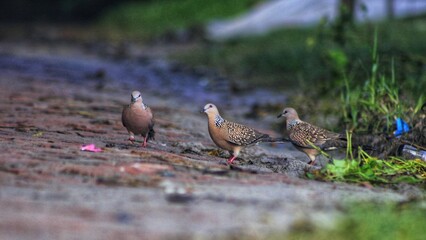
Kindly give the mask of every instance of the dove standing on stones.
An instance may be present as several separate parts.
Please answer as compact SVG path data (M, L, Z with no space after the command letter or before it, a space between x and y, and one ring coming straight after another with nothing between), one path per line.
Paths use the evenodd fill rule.
M288 132L290 142L300 151L304 152L308 156L310 160L309 164L314 165L316 158L320 153L320 151L312 146L313 145L321 149L324 145L324 144L343 147L347 144L345 137L340 134L332 132L310 124L299 119L299 117L295 109L291 108L285 108L282 113L277 116L278 118L282 117L282 116L286 118L286 128Z
M239 154L242 148L248 145L254 144L258 142L268 142L272 141L269 135L261 133L253 129L243 125L225 120L221 117L217 108L214 104L209 103L205 105L202 111L207 114L208 120L208 130L211 138L216 145L221 148L227 150L231 153L231 157L227 160L228 164L232 164Z
M123 108L122 115L122 123L129 133L129 140L133 143L135 140L135 135L140 135L144 138L143 147L146 147L148 140L154 139L155 134L154 128L154 122L153 115L150 108L144 104L140 91L133 91L131 95L131 103Z

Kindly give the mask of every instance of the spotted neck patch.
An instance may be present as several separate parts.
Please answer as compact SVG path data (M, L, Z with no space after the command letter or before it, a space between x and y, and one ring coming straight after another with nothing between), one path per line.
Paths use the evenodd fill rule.
M295 120L291 120L289 123L288 121L287 128L290 129L299 124L301 121L297 119L293 119Z
M224 121L224 120L220 115L216 115L214 120L215 124L217 127L221 127Z

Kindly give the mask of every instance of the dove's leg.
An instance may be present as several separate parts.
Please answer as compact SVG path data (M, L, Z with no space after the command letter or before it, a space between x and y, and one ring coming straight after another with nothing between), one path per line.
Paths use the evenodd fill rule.
M315 149L307 148L296 148L298 149L305 153L308 157L311 160L307 163L312 166L315 164L316 158L316 157L319 153L319 151Z
M134 144L135 140L134 134L131 132L129 132L129 139L128 140L133 144Z
M310 161L308 164L312 166L314 166L315 165L316 157L317 156L313 156L309 155Z
M228 164L232 164L233 162L237 157L238 156L241 149L241 147L235 147L233 151L230 151L231 155L231 157L229 158L227 162Z
M232 164L233 162L236 158L237 157L232 155L228 160L227 162L228 164Z
M231 157L228 160L228 164L232 164L236 158L237 158L240 153L241 149L240 147L235 147L233 151L228 151L231 153Z
M145 147L147 146L148 134L150 133L147 133L144 137L144 141L142 146Z

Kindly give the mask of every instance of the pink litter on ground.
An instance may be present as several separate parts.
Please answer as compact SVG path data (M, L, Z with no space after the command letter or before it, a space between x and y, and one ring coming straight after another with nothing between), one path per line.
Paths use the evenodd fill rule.
M80 149L82 151L97 152L101 152L102 150L101 148L97 148L95 144L89 144L85 145L82 145Z

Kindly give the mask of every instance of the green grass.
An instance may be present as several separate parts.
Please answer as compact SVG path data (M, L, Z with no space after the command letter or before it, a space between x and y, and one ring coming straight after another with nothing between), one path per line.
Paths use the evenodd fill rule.
M394 184L402 182L416 184L426 183L426 162L420 159L410 160L406 160L396 157L392 157L386 160L382 160L371 156L361 148L358 149L358 155L354 158L354 152L352 148L352 134L347 131L347 137L348 141L346 151L346 155L345 159L334 159L333 162L328 163L325 168L312 173L308 172L307 175L308 178L328 181L360 183L385 184ZM322 151L318 148L321 154L329 158L328 154Z
M289 234L272 236L267 239L297 239L301 240L310 239L320 240L325 239L347 239L378 240L382 239L391 240L398 240L403 239L418 240L423 239L426 233L424 226L426 220L425 211L425 206L420 206L420 204L404 204L400 205L383 203L377 204L361 202L353 203L344 209L345 215L338 220L336 228L332 229L326 229L311 227L308 222L304 226L293 227Z
M420 159L416 160L405 160L397 158L392 158L388 160L382 160L369 156L364 152L360 151L363 156L360 157L361 160L334 160L334 164L329 164L315 176L319 179L334 181L341 181L359 183L363 182L380 183L398 183L402 182L411 183L426 183L426 163Z
M221 19L240 14L260 0L182 0L178 1L168 0L162 0L160 1L154 1L138 3L139 2L127 3L110 10L99 19L99 25L108 28L121 34L126 34L139 37L143 39L153 39L162 35L170 31L174 31L199 26L213 19Z
M351 140L349 140L345 159L334 159L332 163L328 163L325 168L312 173L308 172L306 177L313 179L338 182L366 183L379 184L394 184L403 182L406 183L417 184L426 183L426 163L420 159L410 160L406 160L396 157L391 157L390 159L384 160L373 157L360 148L357 156L355 159L351 145ZM321 152L324 156L329 157L326 153ZM351 139L350 135L347 139Z
M417 114L426 100L424 92L412 95L405 92L407 98L401 99L401 94L402 90L397 82L396 77L395 62L393 57L390 66L386 67L391 71L387 73L380 72L379 56L377 52L378 45L377 40L377 30L374 39L372 54L371 71L368 78L362 86L355 81L349 81L342 66L342 76L344 87L344 91L341 92L342 110L343 114L342 119L351 130L355 129L373 132L384 128L388 130L391 129L395 118L402 117L408 122L412 123Z

